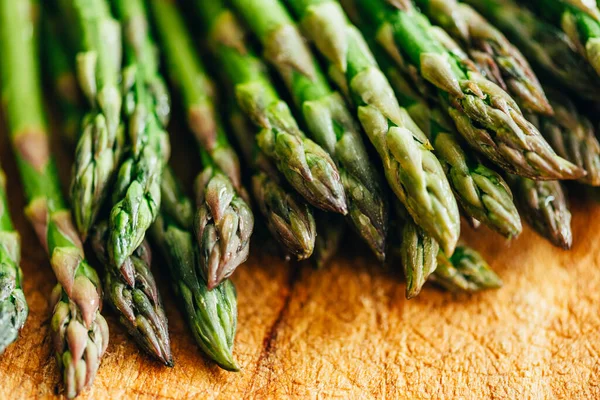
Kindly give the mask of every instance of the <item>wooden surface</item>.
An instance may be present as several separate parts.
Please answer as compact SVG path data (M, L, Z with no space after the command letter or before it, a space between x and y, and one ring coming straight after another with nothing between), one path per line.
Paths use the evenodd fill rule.
M558 251L527 229L517 241L509 243L485 229L475 232L464 227L464 239L485 255L506 283L501 290L458 297L427 287L417 299L406 301L398 264L382 269L360 249L352 250L323 271L314 271L309 264L286 263L260 252L260 244L255 242L252 257L233 275L239 298L239 317L235 356L243 368L239 374L224 372L203 357L176 307L160 264L154 267L166 307L176 367L164 368L137 350L108 308L104 308L110 327L110 343L94 385L81 399L292 398L426 398L497 399L600 398L600 247L600 206L589 200L577 200L574 206L574 247L570 252ZM24 289L31 311L21 337L0 359L0 399L49 398L61 393L60 379L47 335L50 316L48 299L55 280L44 253L22 213L23 200L15 168L4 134L0 134L0 156L8 175L12 215L23 237ZM60 159L63 172L67 172L69 162L62 152ZM195 171L194 166L180 169L189 179ZM345 248L357 248L352 241Z

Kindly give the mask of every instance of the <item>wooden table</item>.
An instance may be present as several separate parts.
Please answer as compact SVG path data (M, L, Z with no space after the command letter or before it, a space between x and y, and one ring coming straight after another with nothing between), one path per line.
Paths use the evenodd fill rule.
M164 272L155 265L169 320L175 368L165 368L138 351L110 310L106 309L111 334L110 343L94 385L81 399L288 398L429 398L496 399L600 398L600 245L600 205L579 199L574 206L574 248L568 252L557 250L526 228L520 239L509 243L484 228L476 233L464 227L463 238L486 256L506 283L501 290L457 297L428 286L417 299L405 301L399 264L383 269L360 249L338 257L329 268L317 272L308 264L285 263L261 252L256 242L250 259L233 277L239 296L239 317L235 356L243 368L239 374L222 371L202 355L174 303ZM22 213L24 204L14 163L4 134L0 134L0 157L8 175L11 209L23 239L24 289L31 311L21 337L0 359L0 399L47 398L60 393L62 389L48 334L50 315L48 299L55 280L44 253ZM58 148L64 178L68 176L69 157ZM190 179L195 168L179 169Z

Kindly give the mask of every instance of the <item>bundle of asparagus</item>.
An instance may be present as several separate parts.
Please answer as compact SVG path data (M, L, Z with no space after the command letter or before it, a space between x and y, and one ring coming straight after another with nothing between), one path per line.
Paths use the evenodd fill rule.
M510 240L522 232L521 217L554 245L568 249L573 241L570 212L563 179L591 186L600 186L600 146L591 120L577 102L579 96L596 102L600 85L600 12L595 2L528 0L528 9L509 0L231 0L189 1L191 26L199 19L207 49L196 43L183 15L173 0L54 0L37 13L35 0L0 0L0 65L3 99L13 148L28 202L26 213L47 253L58 283L51 296L53 341L69 398L91 384L108 342L108 328L101 311L102 285L119 320L141 347L165 365L173 365L167 319L151 266L153 247L161 251L172 288L200 349L225 370L239 371L233 352L237 321L237 294L229 276L248 258L254 225L253 202L284 254L324 267L343 245L346 222L382 262L389 253L398 255L406 278L406 298L416 297L428 280L449 291L470 293L500 287L501 281L479 253L460 241L460 214L474 225L485 225ZM0 170L0 353L15 340L28 315L19 261L19 238L8 213L4 175ZM45 60L60 106L63 136L75 145L70 214L63 199L49 145L37 56L38 14L46 18ZM181 139L166 133L172 106L159 66L162 57L188 127L197 142L201 170L195 181L195 207L168 163L171 142ZM85 259L83 244L88 238L103 268L103 280ZM574 98L567 97L556 85L570 86ZM220 97L230 97L223 117ZM250 179L250 195L244 187L245 171ZM388 210L388 186L395 195ZM232 142L236 142L243 156L240 162ZM221 72L213 77L205 65ZM152 40L152 24L159 42Z

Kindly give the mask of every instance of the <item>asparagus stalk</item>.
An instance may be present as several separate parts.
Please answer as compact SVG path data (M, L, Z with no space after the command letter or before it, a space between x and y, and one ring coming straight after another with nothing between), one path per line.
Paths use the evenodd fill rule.
M463 292L474 293L482 290L499 288L503 283L479 253L472 249L466 246L458 246L453 256L449 258L442 253L438 253L438 267L434 273L430 276L430 281L452 292Z
M210 290L232 274L237 267L247 259L254 222L253 214L241 195L246 193L241 184L238 156L229 144L226 134L218 117L211 96L211 85L202 65L195 53L189 33L185 29L184 22L173 3L165 0L155 0L151 2L158 31L164 45L166 59L171 79L177 87L188 116L188 125L198 139L204 171L196 179L197 209L195 220L195 230L200 248L201 264Z
M133 279L134 284L130 285L123 282L120 271L116 271L109 266L109 254L107 246L109 242L109 227L107 222L100 222L95 228L91 238L92 245L97 257L105 266L104 290L108 295L107 300L119 316L119 320L142 348L167 366L173 366L167 320L155 280L150 269L152 257L150 247L146 241L124 262L134 273Z
M260 131L257 136L257 141L262 152L273 162L295 190L299 192L308 202L318 208L343 214L347 213L346 199L338 170L331 158L321 147L306 137L299 128L286 103L281 100L265 72L265 68L261 61L244 45L242 27L231 12L222 4L221 0L207 2L201 1L195 3L203 20L211 47L219 62L221 68L232 84L239 106Z
M142 243L146 231L158 215L160 208L160 181L165 162L168 160L170 151L168 135L165 130L170 114L170 102L167 90L158 70L158 53L150 36L145 6L142 0L114 0L115 10L122 23L126 66L123 71L123 85L125 104L123 111L127 123L126 130L131 146L119 170L113 190L113 205L109 219L109 236L108 249L109 259L116 269L121 269L121 279L130 286L134 286L134 275L133 264L125 262Z
M75 159L71 184L71 198L76 226L82 239L86 239L107 194L109 185L118 167L123 148L124 136L120 120L122 97L118 85L121 62L121 30L118 22L112 18L108 5L105 0L60 0L59 12L75 32L72 36L78 39L77 47L76 68L79 85L88 103L87 112L82 121L81 131L75 152Z
M252 166L252 190L254 198L272 236L282 245L284 252L294 256L299 260L309 258L313 253L317 233L312 209L305 201L285 184L277 170L265 156L255 149L255 141L250 123L238 107L234 107L230 114L230 124L247 164Z
M521 221L510 190L502 176L488 167L466 147L456 131L444 116L442 111L434 105L430 106L412 89L403 74L386 55L381 52L376 52L377 58L386 74L396 94L400 104L404 106L413 119L429 137L443 166L455 196L466 215L470 218L484 223L492 229L509 238L517 237L522 230Z
M528 224L536 231L556 246L565 249L569 249L572 244L571 215L568 204L568 199L560 182L556 181L535 181L521 177L509 175L508 178L514 193L517 204L521 210L521 214Z
M586 58L595 71L600 75L600 10L595 1L569 0L527 0L534 11L556 26L561 28L564 32L575 45L576 49L582 56Z
M404 270L406 281L406 298L411 299L417 296L428 279L436 270L438 265L437 258L437 254L441 252L438 243L421 228L417 225L408 217L404 218L400 217L399 223L401 242L399 248L400 257Z
M182 192L175 179L171 170L167 168L164 173L162 184L163 199L161 213L151 230L152 236L166 259L175 293L182 306L182 310L198 344L205 354L223 368L230 371L238 371L239 367L233 357L232 351L237 321L237 298L234 284L227 279L211 291L207 287L197 262L196 252L191 231L191 224L193 217L193 208L190 200Z
M587 60L576 51L575 45L567 35L558 28L543 20L526 8L511 0L463 0L485 16L527 55L530 62L558 82L578 95L591 100L600 100L600 79Z
M153 12L157 33L162 45L170 81L177 90L186 113L188 126L193 133L200 146L209 154L216 164L230 179L235 189L240 193L244 192L241 180L240 165L237 155L230 144L218 114L215 109L212 97L215 90L195 50L190 33L186 29L185 22L177 9L176 5L171 2L163 0L154 0L149 3Z
M440 163L433 154L429 142L404 109L400 107L388 82L376 63L360 32L349 23L339 3L329 0L287 0L299 18L306 34L330 63L335 80L348 93L357 109L359 120L382 159L388 182L417 224L437 240L448 254L452 253L460 232L458 208Z
M580 113L571 99L563 93L553 89L547 90L548 95L555 112L554 117L531 116L530 120L537 125L539 129L558 154L586 171L587 175L578 180L582 183L593 186L600 186L600 147L593 124L587 117Z
M526 121L515 101L505 92L457 57L446 50L432 32L432 27L428 20L407 0L396 1L393 6L382 0L355 0L363 17L365 29L371 26L377 27L376 37L390 55L399 60L401 66L407 63L438 89L441 102L454 121L459 131L470 145L507 171L540 180L559 179L577 179L586 173L556 154L532 124Z
M34 3L28 0L0 0L0 42L3 97L6 101L5 109L9 124L9 136L18 164L28 203L25 211L41 243L49 255L50 263L59 283L54 288L50 301L53 312L50 330L59 366L62 370L67 396L74 397L92 383L108 343L108 326L100 313L101 301L101 288L97 273L86 261L81 243L61 194L56 165L51 155L46 121L43 109L37 51L37 23L34 18Z
M524 109L544 115L552 115L553 111L537 78L523 54L496 28L467 4L460 4L455 0L437 0L433 2L426 0L416 0L415 2L433 22L445 29L467 52L489 79L510 93L520 106ZM466 27L466 32L454 28L457 26Z
M0 168L0 356L10 344L17 340L19 333L26 321L29 311L22 287L23 275L20 267L21 243L19 234L15 229L12 222L8 206L6 186L6 178L4 172Z
M314 140L326 150L337 164L348 203L349 222L362 239L366 242L380 260L385 259L385 243L388 220L387 204L382 187L382 181L370 160L361 137L360 127L348 109L342 95L332 90L291 18L279 0L236 0L232 3L247 21L250 28L256 35L263 46L265 58L276 68L286 84L298 109L302 113ZM260 12L268 8L268 13Z

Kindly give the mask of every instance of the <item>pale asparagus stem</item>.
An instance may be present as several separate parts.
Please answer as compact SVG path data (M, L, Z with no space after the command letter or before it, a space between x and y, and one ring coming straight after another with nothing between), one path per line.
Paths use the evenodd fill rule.
M262 45L265 59L271 63L279 73L292 96L298 111L303 115L313 139L329 153L338 167L348 203L349 223L381 261L385 258L385 242L388 219L387 204L382 186L382 179L369 159L362 139L360 126L351 113L341 95L333 91L298 29L282 4L277 0L236 0L231 3L247 21L250 29L257 37ZM269 9L269 14L260 13L264 9Z
M584 115L578 111L574 103L567 95L553 89L547 89L551 103L555 111L554 117L528 116L531 121L536 124L541 132L559 155L572 162L586 171L587 175L578 180L582 183L593 186L600 186L600 144L596 136L596 131L591 121Z
M162 251L167 263L175 293L179 300L184 314L198 344L205 354L225 369L231 371L238 371L239 367L235 361L232 353L237 321L237 300L235 287L228 279L212 290L208 290L199 266L192 233L190 229L193 216L193 208L190 200L183 194L170 169L166 168L161 187L163 199L161 213L151 230L153 239Z
M508 177L517 203L521 211L523 218L541 235L546 238L553 244L558 247L565 249L569 249L572 244L571 215L568 204L568 200L559 181L534 181L526 178L510 175Z
M21 243L19 234L14 228L8 207L5 174L0 167L0 356L7 347L17 339L20 331L24 325L29 311L22 287L23 275L19 265L21 254Z
M76 147L71 186L71 198L76 226L84 241L108 193L108 187L118 166L124 143L124 135L120 120L122 97L118 86L119 72L121 64L121 33L119 23L111 17L109 7L105 0L65 0L58 2L60 14L73 16L72 28L79 42L76 59L77 78L82 91L88 102L87 113L83 119L78 142Z
M240 264L246 261L249 255L250 239L253 230L254 222L252 211L246 203L236 192L229 178L222 172L214 166L205 163L205 170L196 178L196 213L194 219L194 227L200 250L200 265L209 290L213 289L230 276Z
M447 31L469 54L488 78L510 93L520 106L527 110L545 115L552 115L553 111L537 78L526 59L517 48L513 46L502 33L468 5L458 3L454 0L437 0L432 3L427 0L417 0L416 4L422 7L428 17ZM466 35L452 28L456 25L453 21L461 21L460 25L466 26L468 31Z
M600 75L600 11L596 3L592 1L562 0L527 0L534 12L542 16L557 27L560 27L575 45L580 54L585 57L598 74Z
M246 163L252 166L252 188L254 199L267 223L268 228L272 235L283 247L284 252L289 254L300 260L310 257L315 246L316 228L312 210L304 200L283 183L277 170L262 153L256 151L253 130L250 123L237 106L230 113L230 125L240 147Z
M133 264L125 262L141 244L144 239L146 231L158 215L160 207L160 180L164 166L170 155L169 139L165 128L170 115L170 102L169 95L158 69L158 55L157 50L150 36L145 7L142 0L115 0L114 4L123 26L124 46L126 58L126 66L123 71L124 114L127 124L126 130L131 147L120 167L113 190L113 206L110 214L108 252L110 261L116 268L121 270L123 281L133 287L133 282L127 278L133 276Z
M100 314L101 302L101 287L96 271L86 262L80 238L72 223L71 216L64 203L60 188L56 165L51 155L45 115L43 108L38 61L37 30L36 15L29 0L0 0L0 69L2 73L2 94L5 101L5 113L9 122L9 136L17 161L28 204L25 212L50 260L50 264L59 283L54 289L50 303L53 313L50 331L59 366L62 371L67 397L74 397L92 383L108 343L108 326Z
M384 170L389 184L417 223L440 243L446 252L451 254L458 238L460 229L458 208L440 162L433 154L428 140L404 109L400 107L391 87L376 63L360 32L349 23L339 3L329 0L288 0L297 14L307 35L331 64L332 77L353 101L364 130L377 150L384 165Z
M346 224L343 218L334 214L321 212L317 212L315 216L318 224L317 229L317 234L314 249L314 262L317 268L321 269L327 266L338 252L342 243L346 229Z
M483 290L500 288L503 283L479 253L467 246L459 245L452 257L449 258L439 251L437 259L438 266L435 272L431 275L429 280L449 291L457 293L461 292L474 293Z
M376 27L376 33L372 33L395 60L403 60L398 64L405 67L407 63L419 71L422 77L437 87L443 107L448 111L462 136L476 149L506 170L536 179L577 179L586 173L579 168L556 155L534 126L525 119L515 101L499 87L485 78L468 64L447 51L432 32L432 25L409 1L396 1L394 7L381 0L354 0L360 8L365 30Z
M149 244L144 241L140 246L125 262L134 273L133 280L134 284L130 285L123 282L120 271L116 270L109 265L109 256L107 247L109 234L108 223L102 222L97 224L91 237L91 242L97 257L105 266L104 290L107 295L107 301L119 315L119 320L122 324L144 350L167 366L173 366L167 320L161 302L160 295L150 268L152 257Z
M209 289L213 288L230 276L239 265L246 261L249 253L250 238L254 225L254 218L250 208L243 198L247 195L241 183L238 157L231 146L215 110L210 91L212 86L194 49L190 33L185 30L185 23L173 4L164 0L151 2L157 29L165 47L165 54L171 78L179 89L179 94L188 114L188 125L197 136L204 171L196 179L196 211L194 227L200 249L200 264Z
M379 63L387 75L401 105L405 107L410 115L429 137L443 166L454 193L458 201L469 220L475 219L484 223L508 238L518 237L522 229L521 221L510 190L503 178L497 173L483 164L461 140L451 123L436 106L429 106L415 92L410 90L410 85L402 73L386 55L379 51L377 54Z
M463 0L485 16L527 55L528 60L539 69L565 87L571 90L578 95L591 100L598 100L600 96L600 78L584 57L577 52L575 46L568 37L557 27L543 20L526 8L511 0Z
M244 45L242 28L232 13L223 6L220 1L210 2L198 1L196 4L204 21L202 25L207 28L210 45L222 68L234 89L239 106L260 131L257 136L257 142L262 152L269 157L292 186L309 202L318 208L343 214L347 213L346 199L338 170L331 158L321 147L307 138L299 128L288 107L278 96L265 71L263 64Z

